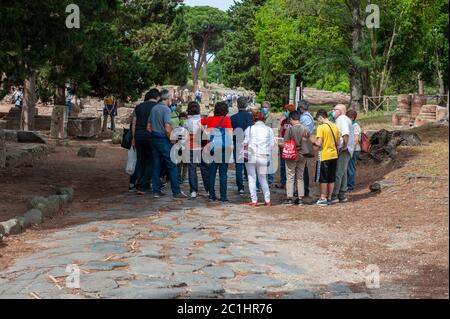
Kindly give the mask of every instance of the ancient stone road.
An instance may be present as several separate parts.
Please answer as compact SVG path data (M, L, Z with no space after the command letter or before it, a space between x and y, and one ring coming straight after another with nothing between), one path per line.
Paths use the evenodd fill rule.
M367 293L353 293L348 282L363 282L362 274L352 269L340 269L338 261L321 248L305 244L295 235L302 232L302 228L317 231L311 223L296 224L278 219L273 209L245 207L243 198L239 204L207 204L205 197L194 200L173 200L170 196L156 200L149 197L140 197L141 201L138 205L134 194L126 194L110 200L111 205L101 211L90 211L74 213L63 218L83 218L83 221L53 233L45 240L34 243L40 247L37 252L16 261L14 265L0 274L0 298L369 298ZM80 289L66 287L66 266L75 263L80 271ZM239 202L238 196L232 200Z

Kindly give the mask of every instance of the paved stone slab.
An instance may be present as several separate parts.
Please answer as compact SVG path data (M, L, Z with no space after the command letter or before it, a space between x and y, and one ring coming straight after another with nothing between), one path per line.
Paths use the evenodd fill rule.
M143 287L160 288L181 288L187 286L187 284L183 282L179 282L165 279L154 278L150 278L148 279L144 279L136 280L129 282L130 286L141 288Z
M233 271L238 272L245 273L262 274L266 273L270 270L268 266L257 265L248 263L244 263L240 262L238 263L227 263L227 267L228 265Z
M102 298L125 299L174 299L181 295L185 293L185 290L181 288L154 288L138 289L131 287L126 287L122 288L116 289L106 292L99 294Z
M91 245L90 250L94 252L98 252L104 254L118 254L122 253L130 251L129 250L129 248L124 247L129 243L125 242L96 242Z
M272 266L272 270L276 273L283 275L291 276L292 275L300 275L305 273L305 271L301 268L296 265L293 265L282 262L281 262L276 265Z
M275 278L265 275L260 275L254 274L256 275L251 275L243 277L242 280L244 282L258 286L263 287L279 287L285 285L285 282L279 280Z
M203 271L207 273L209 275L214 278L221 279L230 279L235 277L235 273L230 268L222 267L216 267L212 266L214 267L209 267L203 268Z
M145 257L132 257L134 258L129 258L124 261L129 264L129 273L137 274L160 278L160 277L165 278L171 276L172 272L169 268L169 265L166 263L157 259Z
M109 271L117 268L129 266L126 263L117 261L93 261L81 266L82 269L89 270L94 270Z
M113 289L118 288L118 285L116 281L112 279L107 278L103 280L95 280L95 276L94 278L92 278L88 275L80 279L80 289L87 292L98 292L109 291Z

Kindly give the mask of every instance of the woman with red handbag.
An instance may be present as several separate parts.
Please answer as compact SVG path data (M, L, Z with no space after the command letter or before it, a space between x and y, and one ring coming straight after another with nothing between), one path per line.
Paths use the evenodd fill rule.
M304 205L303 199L305 194L305 191L303 178L306 159L302 154L302 145L303 141L309 138L309 132L307 128L300 123L301 114L297 111L289 113L289 119L292 126L288 128L284 137L284 143L282 156L286 163L287 177L286 188L287 198L284 203L286 205L291 206L295 204L300 206ZM294 190L295 178L297 178L298 195L298 199L294 199Z

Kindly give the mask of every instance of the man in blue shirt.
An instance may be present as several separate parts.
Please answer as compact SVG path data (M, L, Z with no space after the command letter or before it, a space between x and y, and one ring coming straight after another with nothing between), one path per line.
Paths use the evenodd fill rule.
M174 198L185 198L186 196L181 192L178 180L177 166L171 159L170 155L172 146L170 139L172 131L173 131L171 110L168 105L171 105L171 95L168 90L161 90L160 102L151 109L150 115L148 121L148 129L151 133L151 137L152 155L154 163L153 170L152 182L154 198L158 198L165 195L161 191L160 175L162 163L164 163L168 171L173 195Z
M312 135L314 131L314 120L313 116L309 113L309 102L306 100L300 100L298 103L298 111L301 113L300 122L302 125L308 128L310 135ZM309 197L309 178L308 161L306 161L306 165L304 171L304 179L305 197Z
M242 134L246 129L254 124L252 115L247 111L248 105L248 99L244 97L239 97L237 101L239 111L235 115L231 116L231 121L234 132L237 128L242 130ZM236 136L233 137L234 143L234 155L236 170L236 180L239 194L244 194L244 179L243 177L245 165L244 163L238 163L236 153L237 153L236 140ZM243 143L243 140L239 142Z

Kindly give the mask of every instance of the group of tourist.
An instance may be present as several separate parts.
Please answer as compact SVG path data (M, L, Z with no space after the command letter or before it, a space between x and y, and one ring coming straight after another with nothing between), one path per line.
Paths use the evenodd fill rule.
M165 195L162 191L169 181L173 198L187 198L180 186L188 175L190 197L195 198L202 195L199 188L198 167L203 182L204 194L211 201L228 202L228 171L230 163L234 163L235 169L237 190L240 195L245 195L245 181L247 180L251 199L250 206L258 206L258 192L262 193L265 206L272 206L271 188L285 189L286 195L285 205L304 205L304 197L310 197L310 169L313 164L303 151L308 141L318 150L318 158L316 164L315 181L320 184L320 197L316 205L323 206L347 202L347 191L355 189L356 164L360 151L359 143L361 134L361 127L356 123L357 113L352 110L347 111L345 105L337 104L329 115L326 110L319 110L314 117L309 112L309 103L303 99L296 107L291 104L285 106L281 125L271 112L270 102L263 102L260 109L249 109L249 99L241 96L237 100L238 112L230 117L228 101L216 102L213 116L202 117L200 104L196 101L189 102L186 113L173 104L170 92L166 90L151 89L145 96L145 101L135 108L132 125L132 146L136 148L137 156L137 163L134 175L130 179L130 191L136 191L141 195L152 193L155 199ZM295 156L286 156L287 145L294 145ZM280 180L278 184L274 184L275 174L279 166ZM314 133L316 120L318 122L315 141L311 143L311 137ZM219 175L219 196L215 193L217 174Z

